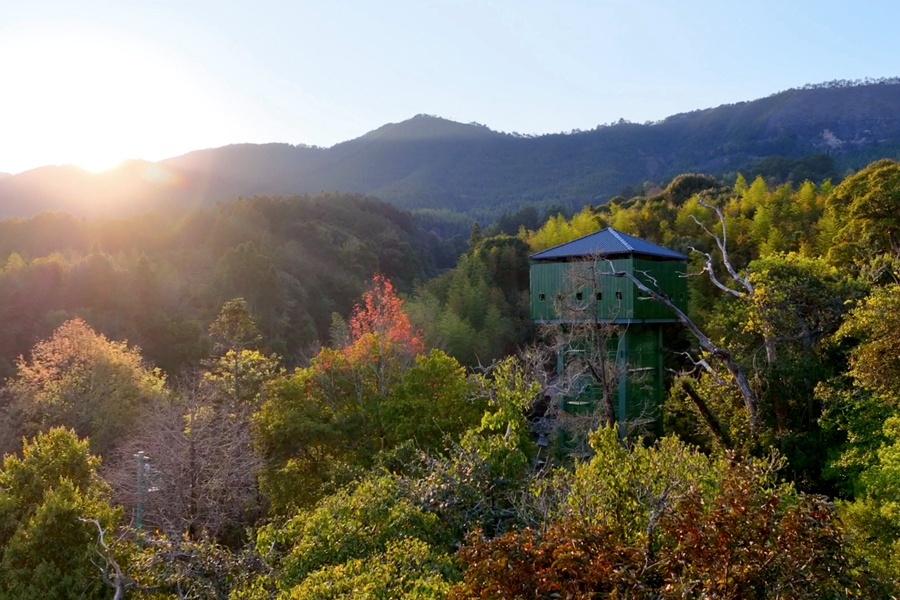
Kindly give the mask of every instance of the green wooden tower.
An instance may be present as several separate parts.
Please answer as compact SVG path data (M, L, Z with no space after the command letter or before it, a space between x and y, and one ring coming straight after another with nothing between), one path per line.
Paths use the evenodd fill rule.
M570 242L530 255L531 316L535 324L557 324L564 328L573 324L602 326L613 333L606 342L609 360L614 360L619 374L617 391L616 416L620 423L661 405L664 393L663 350L666 333L675 330L670 324L679 322L676 316L662 304L646 296L627 277L611 277L610 273L623 271L633 275L648 287L664 295L684 312L687 304L686 256L611 228L607 228ZM560 399L563 409L573 410L590 402L591 398L575 398L568 396ZM563 352L579 352L576 339L558 356L558 369L563 370L566 362Z

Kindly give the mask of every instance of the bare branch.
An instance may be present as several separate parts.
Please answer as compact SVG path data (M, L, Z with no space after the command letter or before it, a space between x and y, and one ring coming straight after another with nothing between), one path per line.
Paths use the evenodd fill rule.
M705 231L713 237L722 255L723 264L731 277L745 288L751 296L754 292L754 288L748 279L739 275L732 265L728 256L727 245L727 230L724 215L720 207L708 203L699 197L698 202L701 206L714 211L718 217L722 230L722 234L721 238L712 233L709 229L702 225L701 226ZM692 219L699 224L699 221L691 214Z
M726 449L732 449L732 443L729 436L722 428L717 419L713 415L706 402L693 388L689 380L683 378L681 382L682 388L697 408L710 430L722 446Z
M679 308L667 297L650 288L632 274L626 271L615 271L613 263L608 261L611 271L608 276L627 278L640 290L664 305L685 325L698 341L701 348L722 363L734 380L743 398L748 413L751 430L755 432L758 419L758 401L743 371L729 351L713 343L707 335Z
M688 352L681 352L680 354L686 357L695 367L689 372L692 373L699 367L700 367L707 371L716 381L720 385L726 385L726 383L711 365L703 358L696 359Z
M101 549L96 550L104 564L102 566L95 564L100 571L102 579L106 585L114 590L114 595L113 600L122 600L125 596L126 591L137 588L137 584L131 579L125 575L113 555L110 548L105 540L105 531L97 519L80 518L80 521L94 524L98 530L98 543ZM110 567L114 573L110 577Z
M742 298L746 295L739 291L724 285L718 278L715 273L712 256L709 253L703 252L691 246L689 250L702 255L707 259L704 268L700 273L707 272L711 281L717 288L738 298Z

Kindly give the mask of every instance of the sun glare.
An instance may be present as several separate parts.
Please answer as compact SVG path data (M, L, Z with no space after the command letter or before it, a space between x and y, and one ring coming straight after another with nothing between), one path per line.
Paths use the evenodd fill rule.
M114 157L97 155L95 156L86 156L78 158L73 164L78 167L86 171L97 174L113 170L126 160L120 156Z
M0 77L6 91L0 97L0 122L6 154L0 157L5 165L17 162L30 167L42 164L72 164L93 172L111 169L126 159L139 158L154 160L173 155L173 148L191 148L198 139L216 139L222 136L223 124L229 121L225 112L197 82L195 77L163 49L142 46L140 42L115 32L74 27L70 22L50 27L45 23L38 27L0 30Z

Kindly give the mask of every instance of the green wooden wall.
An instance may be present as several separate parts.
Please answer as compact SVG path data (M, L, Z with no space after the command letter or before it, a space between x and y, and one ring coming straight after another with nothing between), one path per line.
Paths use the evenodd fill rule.
M630 272L653 289L651 277L658 282L657 288L665 294L681 309L687 311L687 298L686 263L682 261L663 261L629 257L606 261L532 261L530 270L531 314L534 321L539 323L573 320L591 320L622 323L635 320L674 321L676 316L658 302L643 296L629 279L605 275L613 270Z
M613 271L624 271L632 274L651 288L662 292L680 309L687 312L686 261L668 261L634 257L627 257L609 261L531 261L531 315L536 323L592 322L618 325L618 332L608 340L607 352L610 359L619 365L622 375L615 400L616 416L619 422L646 419L650 421L658 417L664 394L663 351L662 329L665 323L677 322L676 315L660 303L643 295L629 279L606 275ZM602 390L588 387L575 396L559 398L561 408L574 413L597 410ZM563 352L573 353L580 351L576 342ZM563 368L567 356L559 355L559 368Z
M656 324L620 325L618 334L610 337L607 342L607 352L609 360L617 363L625 376L620 382L614 402L617 420L642 418L652 420L658 418L664 395L664 374L662 360L662 329ZM560 408L575 413L598 410L602 389L587 386L581 394L560 398ZM558 358L560 366L566 363L566 357L562 356ZM581 351L568 348L568 353Z

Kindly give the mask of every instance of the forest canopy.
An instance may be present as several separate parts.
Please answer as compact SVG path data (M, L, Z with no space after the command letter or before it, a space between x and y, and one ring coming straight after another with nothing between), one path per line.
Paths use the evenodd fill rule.
M900 298L900 164L879 160L834 186L829 180L780 183L737 175L733 184L703 174L683 174L662 187L568 214L521 207L493 225L418 219L370 197L337 194L241 199L211 209L119 219L77 219L61 213L0 222L0 444L0 598L228 598L232 600L356 598L824 598L892 597L900 594L900 413L897 338ZM534 325L529 310L529 254L608 226L689 255L688 302L680 324L666 328L665 400L654 417L616 418L606 408L619 374L609 352L607 322ZM559 399L588 388L597 402L575 413ZM644 302L667 302L664 291L647 281ZM569 388L559 364L579 368L580 385Z

